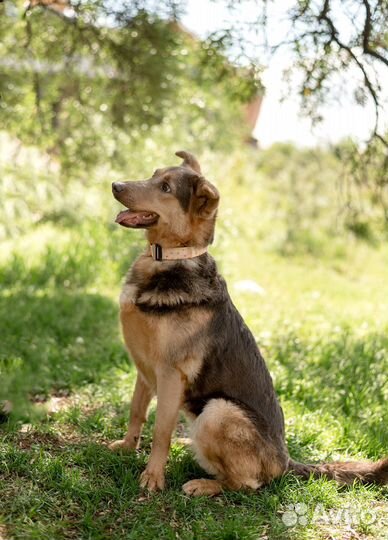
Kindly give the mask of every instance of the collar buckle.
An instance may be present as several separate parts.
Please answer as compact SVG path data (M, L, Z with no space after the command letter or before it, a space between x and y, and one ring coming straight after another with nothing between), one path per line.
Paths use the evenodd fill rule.
M162 246L158 244L151 244L151 253L153 260L158 261L162 261L163 259L163 253Z

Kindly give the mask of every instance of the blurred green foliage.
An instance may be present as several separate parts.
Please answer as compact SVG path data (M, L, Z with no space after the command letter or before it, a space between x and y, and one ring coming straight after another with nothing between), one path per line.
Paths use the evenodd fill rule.
M344 154L348 153L349 144L345 142L335 148L319 149L299 149L290 144L277 144L264 151L247 148L235 139L233 151L208 149L200 154L208 177L219 185L223 197L232 197L257 214L257 223L243 234L253 234L271 250L287 255L302 253L324 256L342 255L346 252L349 238L357 238L375 246L385 240L387 233L384 208L376 194L376 183L358 183L349 177L348 162L344 164ZM126 163L102 163L94 168L93 173L66 176L51 158L34 147L25 147L4 133L0 134L0 196L3 206L0 222L0 239L12 238L34 226L50 223L60 226L63 230L89 222L100 223L112 220L114 203L111 199L110 186L114 180L147 178L157 164L166 165L177 163L174 153L181 145L177 146L176 133L166 125L156 126L140 141L129 146ZM197 142L181 130L180 141L187 140L186 148L198 147Z
M24 142L37 145L58 161L65 176L85 175L98 165L109 161L119 170L128 162L128 150L144 140L153 129L164 130L177 141L195 141L197 149L209 145L220 148L230 145L231 137L241 137L244 131L239 104L249 101L261 88L256 70L236 67L227 59L225 41L201 41L180 25L171 12L161 13L161 7L147 10L142 4L132 3L114 8L107 2L87 2L78 4L76 13L67 15L43 6L25 8L20 4L10 0L0 6L0 96L0 112L1 126Z
M179 23L184 3L170 0L111 3L104 0L73 3L63 11L56 8L55 0L47 6L35 0L27 5L15 0L8 0L0 5L0 127L19 142L19 148L34 147L44 153L18 158L18 146L14 144L10 151L4 139L0 141L5 146L0 163L2 178L0 195L5 207L0 233L4 237L25 220L34 223L49 219L64 222L104 213L98 189L107 180L140 176L158 160L166 162L172 152L182 147L198 153L214 151L222 161L227 154L238 155L240 143L250 135L243 119L243 105L263 92L257 58L250 65L245 55L245 68L227 58L232 51L244 52L244 45L233 27L221 29L202 41ZM372 243L382 239L388 223L387 156L383 138L375 137L364 147L347 140L330 150L299 151L288 145L278 146L253 159L257 165L253 175L264 173L264 182L273 179L270 189L274 220L283 220L287 231L278 249L290 254L299 243L311 251L319 251L325 234L333 235L345 229ZM298 48L294 52L312 81L318 82L303 99L312 101L306 110L312 118L318 110L333 72L350 67L353 61L334 41L323 56L321 44L328 31L321 18L317 17L310 2L296 3L287 16L302 26L293 27L292 42ZM378 4L373 12L373 22L378 30L384 18L385 10ZM303 56L307 49L318 58L309 72L310 55ZM366 62L372 62L374 55L366 54ZM242 163L241 176L247 167ZM304 27L303 38L298 33Z

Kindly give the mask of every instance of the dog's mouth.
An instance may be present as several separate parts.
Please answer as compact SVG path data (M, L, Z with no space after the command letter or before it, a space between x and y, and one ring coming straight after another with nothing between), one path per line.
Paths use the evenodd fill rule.
M145 228L150 227L155 224L159 218L158 214L152 212L146 211L139 211L137 212L129 210L124 210L119 213L116 218L115 222L125 227L132 228Z

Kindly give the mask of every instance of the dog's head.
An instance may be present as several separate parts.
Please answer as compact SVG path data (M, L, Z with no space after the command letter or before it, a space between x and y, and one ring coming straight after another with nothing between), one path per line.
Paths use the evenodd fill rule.
M199 163L193 155L184 151L180 151L175 154L184 159L180 166L157 169L149 179L144 181L116 182L112 184L112 190L114 197L128 209L119 213L115 221L124 227L147 229L147 236L150 243L157 243L165 247L188 246L205 246L212 242L219 199L219 194L216 188L202 176Z

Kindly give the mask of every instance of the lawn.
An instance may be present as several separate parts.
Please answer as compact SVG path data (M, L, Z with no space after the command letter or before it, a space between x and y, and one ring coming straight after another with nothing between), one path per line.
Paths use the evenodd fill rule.
M90 216L80 221L49 219L23 231L17 238L3 242L0 264L0 309L1 343L0 355L1 399L11 398L14 409L9 421L2 424L0 451L0 539L73 539L231 539L388 538L388 488L355 485L344 489L325 479L302 481L289 474L256 493L225 493L213 499L190 499L181 492L183 482L203 474L188 451L176 439L188 430L183 418L179 423L168 462L166 491L150 495L140 490L138 480L149 455L155 403L152 407L139 452L126 455L112 454L106 444L124 435L135 371L124 350L118 322L118 296L123 275L142 246L141 232L122 230L113 224L115 212L108 187L104 195L107 209L112 208L110 219ZM387 372L388 338L388 253L349 237L341 250L288 255L271 248L263 234L252 226L260 220L253 195L243 187L224 185L218 239L211 250L228 282L231 295L256 337L271 371L285 413L288 445L293 458L305 461L357 458L377 459L388 452Z

